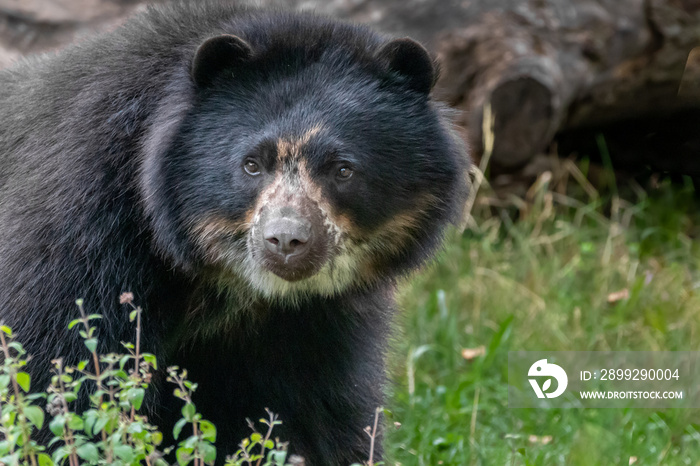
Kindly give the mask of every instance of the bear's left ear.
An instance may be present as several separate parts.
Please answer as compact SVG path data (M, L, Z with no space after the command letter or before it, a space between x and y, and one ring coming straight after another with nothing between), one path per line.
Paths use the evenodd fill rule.
M221 35L209 39L202 43L196 52L192 63L191 74L194 81L199 87L206 87L224 70L228 69L249 60L253 54L252 49L248 43L242 39L234 35Z
M413 90L428 95L435 81L435 69L431 58L427 50L419 43L409 38L402 38L393 40L382 47L377 54L377 58L385 64L389 70L397 73L406 79L408 86Z

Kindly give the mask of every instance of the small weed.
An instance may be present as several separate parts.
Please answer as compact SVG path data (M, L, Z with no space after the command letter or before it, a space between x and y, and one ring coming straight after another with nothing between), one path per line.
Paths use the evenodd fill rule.
M46 392L31 392L31 376L25 370L30 358L9 327L0 325L0 344L4 355L0 373L0 464L42 466L65 464L76 466L83 464L104 465L134 465L162 466L168 464L164 458L173 451L179 465L201 466L214 464L216 457L216 427L199 414L191 398L198 385L188 380L186 370L169 366L167 381L175 385L174 395L183 402L182 417L173 428L174 439L178 440L186 429L191 433L173 446L163 447L163 435L140 411L152 378L152 371L157 369L156 355L141 350L141 308L134 305L132 293L123 293L119 302L130 306L129 319L135 323L135 344L123 342L124 352L101 355L97 352L98 342L97 329L92 324L100 315L86 313L81 299L76 302L81 316L69 324L70 329L77 328L91 357L73 366L65 365L61 357L52 361L54 375ZM273 428L281 423L277 416L268 410L269 419L260 419L268 428L264 436L257 432L253 423L249 422L253 434L242 441L240 450L226 461L226 466L285 466L287 457L286 444L272 438ZM48 427L53 436L46 445L40 445L31 437L47 423L41 404L45 399ZM89 395L89 408L80 413L72 409L73 403L87 391Z

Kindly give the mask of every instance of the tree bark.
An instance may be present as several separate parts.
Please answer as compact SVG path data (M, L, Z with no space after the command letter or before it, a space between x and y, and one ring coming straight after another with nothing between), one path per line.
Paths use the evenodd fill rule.
M451 102L471 112L471 119L463 122L476 129L484 102L490 99L496 117L493 161L505 168L517 167L545 148L557 132L566 150L579 149L582 143L600 131L615 148L613 156L624 158L627 166L635 163L634 152L645 145L644 140L652 137L662 144L659 134L667 135L680 125L698 121L693 111L700 100L698 67L687 59L700 41L700 18L697 14L700 3L660 0L613 0L596 2L572 1L570 10L540 9L531 11L532 16L508 14L486 14L482 25L471 27L471 34L458 33L443 41L442 54L467 58L469 48L482 46L471 57L486 63L472 76L476 85L466 85L450 66L456 61L446 58L446 79L454 81L445 84ZM662 146L660 152L646 153L635 162L648 163L658 168L673 169ZM679 171L696 172L697 164L679 163ZM674 153L675 159L698 158L697 153ZM697 139L696 131L691 131L675 135L682 139ZM473 142L479 147L481 139L478 131L471 131ZM543 17L545 11L559 14ZM597 152L602 149L588 147L588 151Z

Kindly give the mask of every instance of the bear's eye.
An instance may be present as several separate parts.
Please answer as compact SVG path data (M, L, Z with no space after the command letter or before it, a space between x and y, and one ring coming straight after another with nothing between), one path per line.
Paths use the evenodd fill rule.
M260 168L258 163L253 160L248 159L244 164L244 169L248 174L252 176L256 176L260 174Z
M342 165L338 170L336 174L336 177L341 180L346 180L350 178L353 174L353 172L352 168L346 165Z

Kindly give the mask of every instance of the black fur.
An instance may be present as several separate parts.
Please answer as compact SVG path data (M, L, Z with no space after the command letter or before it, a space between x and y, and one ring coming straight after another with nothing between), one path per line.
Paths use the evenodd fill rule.
M366 461L370 442L362 429L372 422L374 409L382 404L383 361L392 310L394 281L423 263L439 244L447 224L456 219L464 194L465 149L450 130L443 108L428 98L434 72L422 47L403 42L387 52L390 39L363 27L312 15L247 9L222 2L193 2L153 8L111 33L91 38L56 55L35 59L0 73L0 320L11 326L32 355L33 385L39 389L49 384L48 361L56 356L85 357L84 344L66 326L76 316L75 299L82 297L89 312L104 315L99 327L100 351L119 351L119 341L133 341L133 328L116 296L130 290L145 310L143 349L158 354L160 368L173 363L187 368L199 387L195 400L199 410L219 428L220 461L249 433L243 418L259 419L267 407L279 414L284 424L275 433L312 465ZM326 129L305 154L311 172L338 214L347 217L358 234L375 238L370 275L334 293L305 293L290 299L260 295L242 276L230 276L222 286L220 265L208 263L189 231L193 220L208 212L236 220L251 208L261 187L241 174L240 162L251 151L261 151L259 140L301 133L320 121ZM167 434L180 411L161 375L153 381L162 395L150 407ZM325 174L331 156L350 160L356 168L352 183L337 187ZM193 58L204 41L223 34L235 35L252 49L231 50L220 43L203 52L201 64ZM418 210L422 211L394 236L384 225ZM207 55L228 57L228 65L214 66Z

